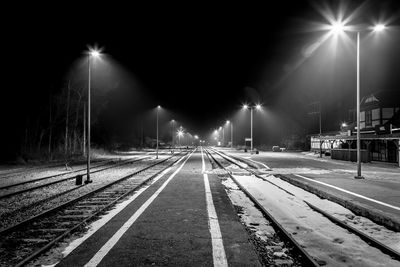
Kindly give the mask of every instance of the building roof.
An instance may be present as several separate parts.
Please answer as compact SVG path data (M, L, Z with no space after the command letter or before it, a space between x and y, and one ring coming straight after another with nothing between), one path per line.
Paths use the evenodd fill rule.
M362 106L375 105L377 104L382 107L399 107L400 105L400 100L399 102L400 96L400 92L398 91L379 91L365 96L361 99L360 104Z

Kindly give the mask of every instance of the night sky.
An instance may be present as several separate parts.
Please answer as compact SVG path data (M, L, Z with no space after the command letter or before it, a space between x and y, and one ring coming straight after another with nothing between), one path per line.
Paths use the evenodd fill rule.
M327 130L333 130L339 122L347 119L347 110L355 104L355 36L350 34L352 44L338 44L337 53L330 52L329 39L310 55L306 54L325 32L313 30L318 23L329 23L319 10L330 9L334 15L345 6L344 18L355 10L359 10L351 22L370 24L377 21L388 22L391 29L376 47L376 40L363 34L362 59L362 89L366 93L382 90L399 90L398 67L400 63L399 4L395 1L376 1L270 1L261 6L193 3L180 5L171 3L160 5L155 3L145 6L136 5L118 6L110 2L92 7L76 5L38 6L21 6L9 10L11 17L2 24L6 26L3 38L6 73L3 69L2 106L3 126L7 125L7 145L20 142L24 123L28 113L32 118L48 102L49 96L57 94L71 76L84 78L86 73L84 52L89 44L103 48L105 72L99 66L93 77L93 90L102 91L109 98L121 99L121 109L124 113L121 123L126 123L130 116L140 116L160 104L166 111L163 118L165 122L175 116L190 131L204 136L227 119L236 117L243 102L262 102L276 124L276 136L283 131L289 134L299 128L308 133L316 132L316 126L312 118L307 117L307 110L312 101L321 101L324 106L324 124ZM117 111L114 120L118 121L121 115ZM107 106L99 100L101 107Z

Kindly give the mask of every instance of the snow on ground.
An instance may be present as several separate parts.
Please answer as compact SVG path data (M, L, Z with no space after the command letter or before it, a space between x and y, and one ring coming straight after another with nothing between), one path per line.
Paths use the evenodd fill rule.
M248 226L251 226L255 231L257 236L265 241L269 238L267 237L272 237L275 232L272 226L268 224L263 215L254 205L252 201L245 195L233 181L233 180L229 178L222 180L222 184L224 185L228 192L229 197L233 205L237 206L242 207L243 216L241 216L242 221Z
M321 169L310 168L302 167L297 167L295 168L274 168L271 173L271 174L275 173L280 174L290 174L294 173L301 174L328 174L332 172L331 170Z
M321 199L317 196L291 184L284 181L273 176L265 177L265 179L290 192L300 199L305 200L314 205L322 209L328 213L352 226L374 238L392 248L400 252L400 233L388 230L386 227L379 225L364 217L358 216L351 212L351 211L336 203L325 199Z
M81 244L95 233L102 227L118 214L133 201L144 192L144 191L170 171L172 167L169 167L161 173L155 177L152 181L139 189L132 195L129 198L125 199L119 203L109 211L102 215L95 221L88 226L86 233L81 233L75 234L70 237L56 248L54 248L49 252L45 255L36 260L37 263L42 263L41 267L51 267L56 265L60 261L67 256ZM46 261L45 265L42 261Z
M303 199L317 206L342 219L353 221L353 226L361 225L361 229L393 248L399 250L400 235L390 231L367 220L356 216L346 209L335 203L325 200L321 200L316 196L301 189L291 185L272 176L265 177L285 189L294 194L295 196L290 195L271 184L261 179L256 178L253 176L245 176L233 175L235 177L292 235L312 256L327 263L328 265L333 266L353 265L354 266L399 266L399 262L392 259L387 255L375 248L371 247L355 235L350 233L346 230L332 223L326 218L309 208Z

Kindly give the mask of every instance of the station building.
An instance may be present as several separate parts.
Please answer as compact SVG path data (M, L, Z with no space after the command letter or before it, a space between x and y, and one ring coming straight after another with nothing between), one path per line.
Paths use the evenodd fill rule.
M360 129L361 151L361 160L364 162L377 161L395 163L400 164L399 160L400 156L400 97L399 93L387 92L380 92L363 97L360 102ZM311 136L311 150L316 152L329 153L333 159L357 161L356 151L357 139L356 135L357 131L356 122L356 109L349 110L349 122L342 125L337 132L324 133Z

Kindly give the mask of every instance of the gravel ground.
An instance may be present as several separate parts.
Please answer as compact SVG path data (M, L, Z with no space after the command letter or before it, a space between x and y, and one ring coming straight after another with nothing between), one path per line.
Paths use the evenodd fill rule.
M3 229L28 218L36 215L48 209L59 205L62 203L82 195L111 182L121 178L135 171L136 170L154 162L154 158L150 159L146 159L133 164L129 164L106 170L92 175L91 178L94 182L87 185L77 187L75 184L75 180L70 180L67 182L58 184L35 191L5 199L0 205L0 228ZM66 190L74 189L72 188L77 188L77 189L59 197L57 197L49 201L45 201L38 205L30 206L34 203L55 195ZM164 155L159 155L159 161L169 156Z
M82 169L86 168L86 162L81 161L78 163L70 164L66 167L65 164L52 165L50 166L46 165L33 167L25 167L19 168L18 172L14 174L0 174L0 187L25 181L32 180L43 177L65 173L66 174L71 171ZM105 163L112 160L117 161L126 159L134 157L131 155L126 155L122 156L118 155L119 156L112 156L106 157L96 158L92 160L92 166L95 167Z

